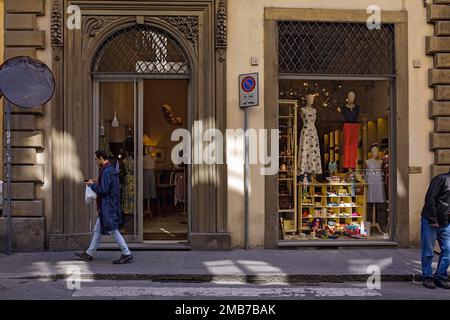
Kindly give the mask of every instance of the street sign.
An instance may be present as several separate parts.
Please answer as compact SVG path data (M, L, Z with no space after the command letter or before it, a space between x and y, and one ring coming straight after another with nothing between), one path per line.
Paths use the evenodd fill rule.
M254 107L259 105L259 73L253 73L251 74L244 74L239 76L239 81L240 103L240 107L243 108Z

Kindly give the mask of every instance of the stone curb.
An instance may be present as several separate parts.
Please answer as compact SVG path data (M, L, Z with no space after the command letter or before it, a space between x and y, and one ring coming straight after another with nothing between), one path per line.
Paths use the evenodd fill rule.
M295 284L321 283L365 282L369 279L369 275L212 275L208 274L202 275L185 275L181 274L175 275L130 274L82 274L80 279L89 280L133 281L144 281L161 282L184 283L191 283L226 282L240 282L252 284L268 284L272 283ZM411 282L422 281L422 276L418 274L398 274L394 275L382 275L381 280L385 282ZM13 280L66 280L69 276L66 274L56 274L52 275L27 276L9 277L6 279Z

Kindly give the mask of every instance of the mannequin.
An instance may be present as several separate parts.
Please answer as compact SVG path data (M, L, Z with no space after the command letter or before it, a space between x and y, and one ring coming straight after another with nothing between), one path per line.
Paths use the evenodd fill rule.
M299 174L310 174L314 175L318 174L322 174L320 147L319 140L315 123L317 116L316 110L313 106L315 98L314 94L308 94L306 98L307 102L306 106L300 109L301 117L303 121L303 126L300 137L298 156L298 162Z
M386 199L384 185L383 173L382 168L383 160L378 160L379 153L379 149L377 144L373 144L371 147L371 156L366 162L366 177L368 185L368 197L367 201L372 204L373 208L372 217L372 226L378 229L382 233L381 229L379 225L376 221L376 203L385 203Z
M144 149L143 166L144 170L143 181L143 197L147 202L147 210L143 215L149 214L152 218L152 211L150 207L151 201L157 198L156 181L155 169L156 165L156 160L154 156L151 155L152 147L145 147Z
M356 95L355 92L351 91L347 94L347 104L342 108L341 112L345 120L345 123L358 123L358 119L360 114L360 108L359 106L355 104L356 99Z
M343 159L343 168L351 169L355 169L357 166L357 154L359 138L359 133L360 127L358 123L358 120L360 112L360 107L355 104L356 98L355 92L351 91L347 94L347 104L340 110L344 118L343 135L344 140Z
M124 147L125 151L127 151L130 156L133 157L134 151L134 140L132 134L131 128L129 128L128 131L128 135L124 142Z

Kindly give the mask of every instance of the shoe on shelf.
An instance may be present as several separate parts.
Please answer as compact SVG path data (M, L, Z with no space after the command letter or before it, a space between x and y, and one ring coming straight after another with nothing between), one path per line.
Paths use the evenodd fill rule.
M83 252L79 253L80 252L76 253L75 252L75 256L87 262L91 262L93 258L93 257L86 253L87 252Z
M118 265L131 263L133 259L133 256L131 255L122 255L119 259L113 262L113 264L117 264Z
M446 281L436 278L434 278L434 282L435 286L441 288L446 289L450 289L450 284Z
M436 287L432 278L427 278L423 280L423 286L428 289L436 289Z

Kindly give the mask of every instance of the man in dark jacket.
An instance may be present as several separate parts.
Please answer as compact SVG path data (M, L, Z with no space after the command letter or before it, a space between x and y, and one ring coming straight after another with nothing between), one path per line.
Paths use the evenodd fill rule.
M106 151L100 150L95 153L96 158L96 162L100 169L98 180L90 180L86 183L97 195L97 210L99 214L94 230L93 237L90 247L86 252L76 253L76 256L86 261L92 261L93 257L99 246L102 235L112 235L122 250L122 256L117 260L113 264L123 264L130 263L133 258L131 253L126 243L118 229L121 222L120 187L119 177L117 172L113 165L108 161L109 157Z
M433 289L437 286L446 289L450 289L450 285L448 282L448 269L450 265L450 227L449 223L450 205L450 173L446 173L438 176L432 180L425 199L425 205L422 212L421 230L422 248L422 266L423 284L426 288ZM440 257L436 273L433 276L432 269L432 264L436 239L441 247Z

